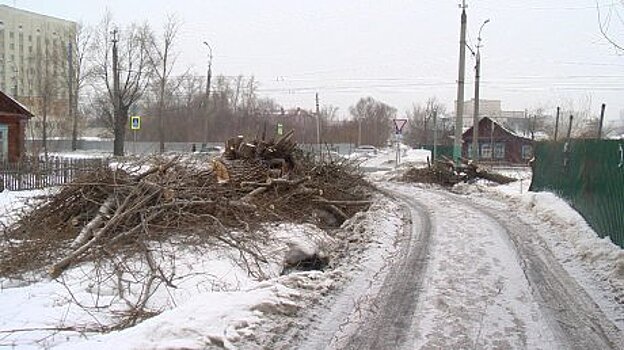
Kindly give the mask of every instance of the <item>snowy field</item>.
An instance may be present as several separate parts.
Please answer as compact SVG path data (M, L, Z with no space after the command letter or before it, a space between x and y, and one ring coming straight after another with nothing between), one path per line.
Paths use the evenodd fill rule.
M161 286L150 302L150 308L160 314L137 325L121 330L111 329L126 303L114 294L110 281L98 281L99 287L84 276L92 273L95 266L85 264L69 271L62 279L52 280L45 276L30 276L38 281L31 283L21 280L0 279L0 348L35 349L194 349L217 348L238 349L274 348L289 349L288 341L280 338L280 334L309 334L328 344L341 324L338 320L312 327L316 318L309 315L325 305L335 305L336 309L323 312L330 315L366 304L366 298L377 289L388 267L385 263L396 249L396 240L403 224L400 207L380 197L368 212L357 215L331 236L313 226L284 224L267 227L278 243L262 247L269 262L254 273L236 262L238 253L225 247L211 251L183 248L172 242L159 247L163 263L176 264L175 286ZM412 341L416 349L436 349L448 334L467 332L461 324L480 325L466 344L482 344L485 348L550 349L558 345L546 325L542 313L531 298L528 286L506 241L497 236L497 225L488 222L475 228L469 224L454 226L437 219L435 224L442 234L434 238L430 259L436 273L427 275L417 316L419 332ZM588 293L620 331L624 330L624 251L606 239L600 239L580 216L564 201L549 193L529 193L530 169L503 169L502 173L520 180L500 187L486 182L456 185L451 194L443 194L440 189L412 184L398 185L385 180L396 174L393 152L381 152L378 156L366 160L361 166L380 170L370 176L381 186L400 190L404 194L427 198L437 215L475 216L479 213L456 213L449 195L488 208L509 211L537 229L535 233L567 271ZM331 257L330 268L325 271L296 272L282 275L285 264L293 255L313 252ZM41 195L43 191L17 192L3 191L0 195L0 219L3 224L10 222L11 214L30 198ZM401 162L422 166L426 164L430 151L406 150ZM490 299L478 300L457 279L457 272L464 268L469 267L460 278L474 280L473 288L481 288ZM519 327L518 319L529 338L523 339L512 330ZM466 317L448 318L455 313Z

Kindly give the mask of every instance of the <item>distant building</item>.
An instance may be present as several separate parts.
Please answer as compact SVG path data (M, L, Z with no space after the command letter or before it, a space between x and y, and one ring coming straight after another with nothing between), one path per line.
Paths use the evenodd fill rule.
M26 11L0 4L0 89L27 106L38 115L42 114L43 96L47 96L47 113L52 124L60 123L62 118L67 115L68 107L68 44L75 42L77 24L74 22ZM55 127L48 127L52 132Z
M501 124L494 120L488 117L484 117L479 122L478 129L479 161L486 162L512 164L526 164L533 156L533 141L529 138L518 135ZM462 134L463 147L462 153L464 157L471 158L472 152L473 128L471 127Z
M499 100L489 100L479 99L479 114L480 118L487 117L493 118L498 122L505 125L514 130L520 130L522 125L526 124L526 111L508 111L502 110L502 102ZM473 123L474 109L475 100L473 99L464 102L464 110L462 124L464 129L472 127ZM519 126L517 128L513 126Z
M27 121L34 115L22 105L0 90L0 162L17 162L23 155L24 151L25 129Z

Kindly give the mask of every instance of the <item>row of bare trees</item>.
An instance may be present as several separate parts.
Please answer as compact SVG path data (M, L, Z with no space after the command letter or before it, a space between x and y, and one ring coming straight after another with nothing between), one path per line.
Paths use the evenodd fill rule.
M143 115L142 128L138 136L139 140L159 142L161 152L165 150L165 143L175 141L197 142L220 141L233 134L254 134L274 128L277 123L299 129L298 142L313 143L315 118L319 118L324 142L336 143L340 142L381 145L387 142L393 131L392 119L397 117L397 109L370 97L362 98L349 109L351 120L338 120L335 106L325 106L318 117L313 111L287 112L272 99L260 97L258 93L259 82L252 77L237 76L233 77L217 76L207 84L206 78L190 69L180 69L175 64L180 53L176 45L181 24L174 16L169 16L161 30L156 31L147 24L132 24L122 27L115 25L112 15L106 14L96 27L79 25L74 39L69 46L69 63L58 47L44 43L37 46L34 69L28 71L28 81L38 97L30 102L40 119L44 151L50 125L72 135L72 149L76 148L80 130L87 124L106 128L114 138L114 154L123 155L124 140L128 139L129 114ZM447 108L434 96L421 105L416 104L404 115L410 120L405 131L406 141L413 145L430 145L436 129L440 145L449 140L452 125L445 117ZM551 121L540 108L529 113L535 118L527 120L527 132L533 135L537 132L554 133ZM47 116L63 114L56 98L60 91L67 91L69 118L60 118L61 123L50 124ZM561 114L577 114L574 129L582 136L591 116L584 117L575 107ZM58 79L59 74L65 77L65 82Z
M218 75L210 81L190 68L180 69L176 65L179 52L176 46L181 23L173 16L169 16L159 34L148 25L133 23L123 27L116 25L111 14L107 13L96 26L78 25L75 37L64 47L65 43L38 48L35 67L29 80L36 92L21 99L35 111L37 118L31 125L31 138L41 138L43 151L47 152L47 141L51 128L56 136L72 136L72 149L77 149L77 140L86 126L102 127L114 139L114 155L124 155L124 143L129 137L129 115L142 115L142 125L137 138L146 141L159 141L161 152L165 150L165 143L175 141L195 142L220 141L234 134L252 135L273 128L279 123L298 130L298 142L312 143L317 119L323 131L323 142L349 142L381 145L386 142L392 131L391 119L396 116L396 109L370 97L363 98L350 110L353 120L347 121L337 120L337 107L324 106L318 116L312 111L286 111L272 99L260 97L258 93L259 83L254 77L237 76L231 77ZM55 116L54 121L49 120L48 116Z

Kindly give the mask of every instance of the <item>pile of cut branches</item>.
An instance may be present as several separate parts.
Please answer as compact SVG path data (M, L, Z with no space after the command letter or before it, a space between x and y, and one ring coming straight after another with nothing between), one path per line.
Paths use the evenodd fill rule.
M402 177L402 181L411 182L438 184L447 187L451 187L456 184L463 182L472 182L482 178L499 184L506 184L517 180L500 174L494 173L473 163L463 163L457 168L452 161L448 160L443 161L438 161L426 168L410 168Z
M271 221L311 222L322 225L338 225L356 212L368 208L370 188L359 173L346 165L317 163L299 159L290 133L275 141L262 141L229 143L225 155L216 161L213 168L176 158L151 157L118 167L102 167L61 188L57 193L37 202L24 210L17 220L0 232L0 276L14 276L27 271L46 269L51 277L57 278L68 268L78 263L123 255L144 254L147 262L151 260L147 242L165 240L175 236L194 243L223 244L239 250L242 255L257 262L266 260L257 248L259 241L267 240L261 228L263 223ZM164 273L154 266L154 274L161 277Z

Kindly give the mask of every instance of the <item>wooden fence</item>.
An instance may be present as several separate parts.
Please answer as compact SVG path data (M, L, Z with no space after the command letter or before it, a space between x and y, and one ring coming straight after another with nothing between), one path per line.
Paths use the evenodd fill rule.
M76 159L55 157L51 157L46 160L33 158L25 159L17 163L8 163L0 162L0 192L5 188L14 191L38 189L65 184L70 182L79 176L84 173L108 164L108 159Z

